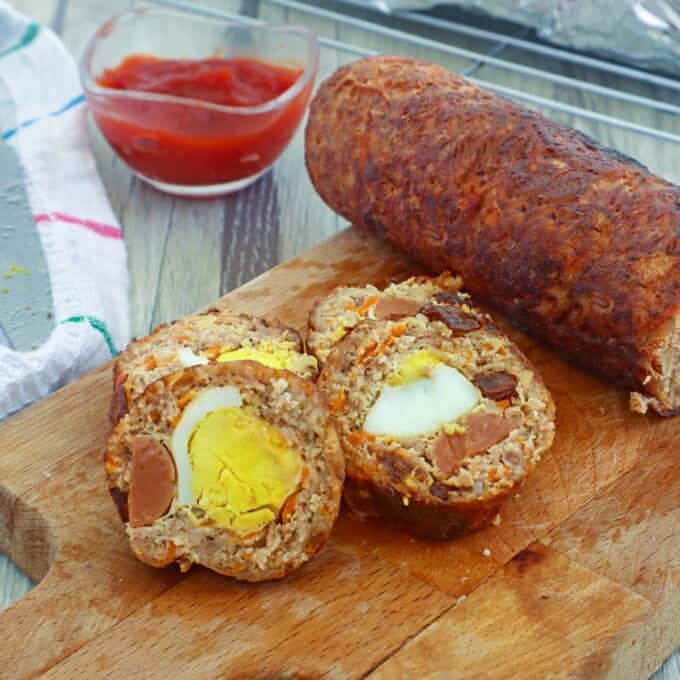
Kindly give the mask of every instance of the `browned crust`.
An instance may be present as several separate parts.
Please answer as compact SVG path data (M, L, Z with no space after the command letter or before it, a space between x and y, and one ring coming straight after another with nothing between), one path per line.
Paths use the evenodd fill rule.
M670 411L679 407L662 388L656 353L673 319L680 313L680 193L675 186L649 173L644 167L576 131L482 89L440 67L408 58L375 56L340 68L322 85L312 103L306 134L306 162L313 184L325 202L355 225L374 231L436 271L448 269L461 274L469 290L480 299L494 305L519 325L563 351L573 360L630 389L653 395Z
M129 395L126 383L128 376L127 362L130 355L136 348L153 343L161 331L170 328L177 323L181 323L184 319L179 319L173 322L162 323L154 327L148 335L141 338L134 338L118 356L114 362L113 369L113 382L112 397L109 412L109 420L114 426L124 414L128 412L131 395ZM297 348L299 352L304 353L304 343L297 330L275 319L269 319L257 318L260 323L267 328L287 330L296 338L298 344ZM194 316L225 314L224 310L216 308L211 308ZM233 317L254 322L255 316L243 313L241 314L233 314Z
M318 310L320 306L325 300L329 296L325 296L316 299L312 305L308 314L307 321L307 336L308 338L310 333L318 330L316 323L316 320L318 316ZM334 289L329 295L334 293L333 292L338 289ZM306 349L309 349L308 345L306 343Z
M113 484L110 483L109 490L112 500L120 518L123 523L127 523L129 520L128 497L128 493L122 491Z
M398 529L424 539L433 540L445 540L470 533L491 522L499 512L501 506L512 490L508 490L489 499L481 499L471 502L451 505L441 501L433 495L431 499L409 498L408 506L404 504L403 498L395 489L382 486L369 477L355 475L347 479L343 495L343 499L350 510L360 518L379 518L386 519Z
M127 378L127 374L122 371L121 364L116 360L113 366L113 381L112 397L109 412L109 420L114 425L118 422L123 415L128 412L128 400L125 385Z

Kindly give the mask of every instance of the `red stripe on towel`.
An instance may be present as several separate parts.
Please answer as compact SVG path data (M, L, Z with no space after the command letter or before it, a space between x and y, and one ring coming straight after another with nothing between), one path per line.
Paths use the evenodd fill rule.
M37 223L57 221L81 226L93 232L105 237L119 240L123 238L122 230L118 227L100 223L87 219L83 219L57 212L36 214L34 218Z

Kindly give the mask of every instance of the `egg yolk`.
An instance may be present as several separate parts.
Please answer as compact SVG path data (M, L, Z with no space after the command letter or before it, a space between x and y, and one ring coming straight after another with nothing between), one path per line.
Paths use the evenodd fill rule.
M236 406L214 410L202 419L195 428L189 443L189 458L192 470L192 492L197 503L216 523L242 535L258 531L277 517L287 498L296 490L300 478L302 463L299 455L277 429L246 408Z
M309 367L316 368L316 358L300 353L294 343L288 342L273 343L269 342L264 342L256 347L243 346L235 350L223 351L217 358L217 362L227 362L243 360L252 360L270 368L289 370L293 372L302 372Z
M426 377L430 377L435 367L439 364L444 362L442 356L431 350L421 350L408 356L401 362L396 370L388 379L388 384L394 387L399 386L407 385Z

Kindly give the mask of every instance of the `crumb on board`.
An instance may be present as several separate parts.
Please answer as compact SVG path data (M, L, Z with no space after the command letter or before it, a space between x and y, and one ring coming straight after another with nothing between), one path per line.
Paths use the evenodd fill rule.
M20 274L30 276L32 272L27 268L14 263L10 264L8 270L2 276L7 280L11 280L15 275Z
M463 603L466 599L466 595L463 595L458 598L457 599L457 603L458 605Z
M482 552L483 556L488 557L492 556L491 555L491 550L488 548L484 548Z

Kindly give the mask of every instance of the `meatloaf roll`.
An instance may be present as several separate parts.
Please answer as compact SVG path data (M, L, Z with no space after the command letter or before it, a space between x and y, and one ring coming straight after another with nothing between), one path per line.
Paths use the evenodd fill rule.
M159 325L148 336L133 341L116 359L113 369L113 395L109 418L115 424L131 403L151 382L164 375L184 368L216 361L254 360L273 368L286 369L307 378L316 378L317 364L314 358L304 353L303 343L297 331L274 321L214 309L205 313L185 317L172 323Z
M321 364L325 361L332 347L363 319L378 319L413 314L435 296L455 295L462 288L462 280L446 272L437 277L416 276L398 283L392 283L383 290L369 284L361 287L338 287L327 296L316 303L311 310L308 321L307 343L309 351L313 353Z
M318 382L330 399L346 461L345 501L360 516L389 518L406 531L421 537L439 539L467 533L495 518L504 499L527 478L554 439L555 415L554 403L542 380L519 349L493 326L489 318L464 303L431 304L414 317L363 321L331 350Z
M537 335L583 365L634 392L632 404L638 411L650 407L666 415L680 411L680 190L634 161L604 147L583 134L482 89L436 65L402 57L374 57L343 66L321 85L312 103L306 133L306 163L315 188L330 207L356 225L384 236L389 242L436 271L447 269L462 275L466 287L476 298L494 305L521 327Z
M241 580L257 581L283 577L306 562L319 549L329 535L339 509L344 475L343 457L326 401L313 383L284 370L273 369L247 360L230 363L202 365L166 375L147 386L110 434L105 455L105 467L112 496L125 523L133 553L143 562L159 568L176 561L185 572L194 562Z

